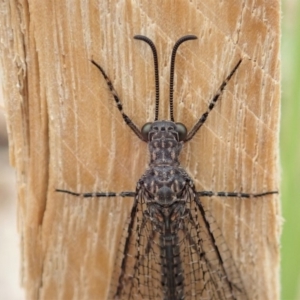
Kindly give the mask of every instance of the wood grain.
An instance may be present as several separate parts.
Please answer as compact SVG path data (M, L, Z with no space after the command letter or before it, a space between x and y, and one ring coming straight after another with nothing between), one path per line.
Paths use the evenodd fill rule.
M3 74L3 89L6 100L11 163L16 170L19 205L18 212L22 259L22 282L28 299L106 299L115 255L125 220L132 204L131 199L83 199L55 193L55 187L80 192L134 190L137 181L146 168L148 159L147 145L137 139L124 123L102 76L89 60L93 58L103 67L111 79L123 104L125 111L139 127L154 118L154 77L152 55L147 44L132 39L135 34L144 34L154 41L158 49L161 91L160 119L168 119L169 68L171 49L177 39L186 34L198 35L198 41L189 41L180 47L176 61L175 78L175 118L190 129L203 112L219 86L240 58L244 60L229 84L220 101L197 136L184 147L181 162L195 182L198 190L260 192L278 189L278 147L280 79L279 43L280 31L280 5L278 0L265 2L249 1L186 1L58 1L13 1L1 3L1 59ZM209 206L222 231L238 267L250 299L279 299L279 259L280 211L278 196L252 200L228 199L203 199L204 204Z

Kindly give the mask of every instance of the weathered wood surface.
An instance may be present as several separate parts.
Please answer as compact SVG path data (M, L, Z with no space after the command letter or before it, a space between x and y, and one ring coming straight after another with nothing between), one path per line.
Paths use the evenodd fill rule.
M243 62L229 84L220 101L199 133L184 149L181 162L194 180L198 190L257 192L278 189L278 141L280 86L279 44L280 30L280 5L278 0L259 3L252 1L106 1L4 1L1 5L1 59L8 125L11 164L16 168L19 204L18 212L22 259L22 281L28 299L105 299L123 225L132 204L132 199L82 199L55 193L55 187L81 192L134 190L137 181L147 166L147 147L125 125L102 76L89 60L93 58L106 70L123 102L125 112L140 126L154 118L154 77L152 56L148 45L133 39L134 34L144 34L154 41L158 48L161 91L160 119L168 119L169 67L171 48L178 38L186 34L198 35L198 41L189 41L180 47L175 69L175 118L190 129L206 108L208 103L221 83L239 59L243 57ZM279 256L280 210L277 195L254 200L224 199L204 199L221 229L238 267L246 289L251 299L279 299Z

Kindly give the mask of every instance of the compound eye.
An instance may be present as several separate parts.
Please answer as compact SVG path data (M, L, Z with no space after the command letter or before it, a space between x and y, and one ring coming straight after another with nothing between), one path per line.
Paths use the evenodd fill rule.
M187 129L184 124L180 123L176 123L176 131L178 132L179 140L179 141L183 141L186 138L187 134Z
M142 135L145 140L147 141L148 139L148 135L151 129L152 124L154 123L151 122L147 122L149 123L144 124L141 130Z

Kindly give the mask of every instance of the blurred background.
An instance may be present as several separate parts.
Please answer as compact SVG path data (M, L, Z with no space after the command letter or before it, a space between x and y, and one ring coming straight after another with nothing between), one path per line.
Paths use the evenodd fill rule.
M280 144L281 156L281 192L282 210L284 221L281 242L281 277L282 287L281 300L289 300L300 299L300 196L300 97L300 0L284 0L282 3L282 45L281 49L282 71L282 107Z
M2 80L2 74L0 69L0 300L20 300L24 299L24 293L20 286L20 248L19 237L17 233L17 224L16 195L17 197L16 188L15 173L13 168L9 165L8 148L8 143L5 119L4 101L3 97L1 84Z
M282 45L281 49L282 71L282 107L280 145L281 153L281 175L282 181L280 189L283 218L283 229L281 243L281 251L282 255L281 262L281 300L300 300L300 182L300 16L300 0L282 0ZM20 261L19 238L17 231L16 189L14 171L9 164L7 135L6 130L4 104L0 85L0 210L0 300L24 300L24 294L20 286Z

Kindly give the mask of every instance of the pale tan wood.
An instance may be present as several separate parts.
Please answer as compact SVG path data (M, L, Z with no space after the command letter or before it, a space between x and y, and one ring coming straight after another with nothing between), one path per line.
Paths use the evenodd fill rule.
M81 192L134 190L137 181L146 168L148 159L147 148L125 125L103 78L89 60L93 58L107 71L123 103L125 111L139 127L154 117L154 78L152 57L149 46L133 39L134 34L144 34L153 40L157 46L159 58L161 93L160 119L168 119L169 60L172 46L180 36L193 33L200 39L182 44L176 61L175 94L175 118L190 129L203 112L221 83L242 56L243 62L229 84L222 98L197 136L185 148L180 161L195 181L198 190L260 192L278 189L278 140L280 85L279 50L280 24L280 5L278 0L264 2L250 1L116 1L12 1L1 3L1 60L4 80L3 86L7 112L11 163L16 168L19 204L18 212L22 259L22 281L28 299L106 299L115 255L125 220L132 204L131 199L82 199L55 193L55 187ZM250 299L279 299L279 260L280 208L277 196L252 200L224 199L203 199L217 221L231 250Z

